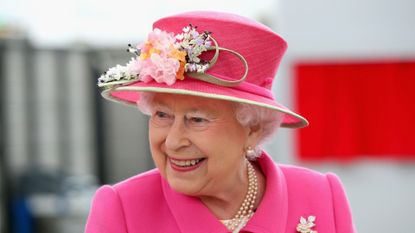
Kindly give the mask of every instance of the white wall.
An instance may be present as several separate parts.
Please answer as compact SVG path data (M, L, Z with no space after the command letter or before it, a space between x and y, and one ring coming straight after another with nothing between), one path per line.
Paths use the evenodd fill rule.
M89 0L57 1L51 0L2 0L0 4L0 25L5 24L17 25L24 28L33 42L39 46L48 47L65 46L73 42L84 43L96 46L116 46L139 42L148 34L154 21L162 17L185 11L196 10L215 10L232 12L250 17L255 17L265 12L269 12L275 4L275 0L261 0L261 5L254 1L222 0L199 1L195 0L165 1L161 0L123 0L111 1Z
M321 59L327 60L344 59L350 60L391 58L402 59L415 59L415 1L409 0L346 0L338 1L312 0L297 0L295 1L280 1L274 22L278 22L274 26L283 37L288 41L289 47L277 78L275 92L281 101L289 106L292 105L292 97L288 92L292 88L290 81L292 77L291 68L294 63L300 60ZM407 227L412 221L415 204L415 162L401 162L366 160L345 164L301 164L322 171L334 171L340 176L346 188L351 204L358 232L375 232L411 232ZM293 131L281 130L276 138L276 143L267 146L275 155L276 159L283 162L295 162L292 156L294 152Z
M281 33L289 41L290 47L289 54L298 57L306 57L313 56L335 58L354 57L364 57L393 56L400 57L413 56L415 52L415 32L414 27L415 17L413 13L415 8L415 2L411 0L342 0L327 1L323 0L298 0L296 1L281 1L280 8Z

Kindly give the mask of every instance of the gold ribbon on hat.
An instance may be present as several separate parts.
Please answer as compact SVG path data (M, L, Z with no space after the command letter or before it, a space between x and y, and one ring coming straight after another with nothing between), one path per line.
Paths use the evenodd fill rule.
M219 47L217 41L214 39L209 35L209 37L213 42L216 46L214 48L210 48L207 50L215 50L215 53L213 57L209 62L209 66L208 69L209 69L216 63L219 56L219 52L220 50L225 51L232 53L238 57L243 63L245 67L245 73L240 79L231 81L222 79L212 75L205 73L191 72L187 72L186 74L193 78L203 81L222 86L230 87L235 86L239 84L245 80L248 73L248 64L246 60L242 55L235 51L225 48Z

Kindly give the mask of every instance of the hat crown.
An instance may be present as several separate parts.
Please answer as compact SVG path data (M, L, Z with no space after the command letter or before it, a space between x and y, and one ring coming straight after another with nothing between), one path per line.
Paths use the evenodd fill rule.
M308 126L307 120L287 108L276 101L271 90L273 81L284 53L287 47L286 42L269 28L262 24L250 19L237 15L226 13L203 11L196 11L170 16L156 21L153 25L154 30L150 33L147 41L136 48L129 46L128 51L138 55L124 66L117 65L101 75L97 85L106 88L102 93L105 98L130 105L134 105L140 98L141 92L151 92L175 94L204 97L246 104L278 111L283 114L282 126L294 128Z
M190 24L197 26L198 32L209 31L220 47L235 51L240 54L246 59L249 69L245 82L270 90L279 65L282 57L287 47L287 43L278 35L266 26L253 20L237 15L227 13L204 11L198 11L184 13L163 18L157 21L153 24L153 28L158 28L162 30L176 34L182 33L182 28ZM228 52L221 51L217 63L207 72L221 78L233 80L238 79L245 73L245 68L237 56Z

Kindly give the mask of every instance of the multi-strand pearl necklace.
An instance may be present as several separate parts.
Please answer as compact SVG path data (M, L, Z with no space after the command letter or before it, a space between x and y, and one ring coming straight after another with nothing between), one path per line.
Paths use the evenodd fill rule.
M257 177L255 173L255 170L250 162L247 159L248 171L248 190L244 200L236 215L230 220L224 220L223 223L230 231L234 232L238 232L248 221L252 217L254 213L254 206L256 198L258 191L258 184Z

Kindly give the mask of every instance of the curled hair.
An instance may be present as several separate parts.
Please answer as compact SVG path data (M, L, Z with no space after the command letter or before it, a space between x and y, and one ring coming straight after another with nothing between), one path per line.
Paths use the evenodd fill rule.
M248 159L253 160L257 159L261 154L261 150L260 146L273 135L280 126L282 122L284 117L284 113L274 110L262 107L249 104L241 103L234 103L234 107L235 117L240 124L245 127L260 126L260 133L258 145L251 145L254 147L255 155L253 156L249 156ZM136 102L139 109L142 113L147 115L151 115L151 108L152 100L154 96L154 92L142 92L140 95L140 99Z
M254 145L255 155L248 158L253 160L260 156L262 151L260 147L263 143L272 137L280 126L282 122L284 117L284 113L274 110L254 105L242 103L235 103L235 114L236 118L241 125L245 127L259 126L261 130L260 133L258 145Z
M140 94L140 98L138 99L136 103L138 108L143 114L147 115L151 115L151 106L154 95L154 93L152 92L141 92Z

